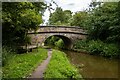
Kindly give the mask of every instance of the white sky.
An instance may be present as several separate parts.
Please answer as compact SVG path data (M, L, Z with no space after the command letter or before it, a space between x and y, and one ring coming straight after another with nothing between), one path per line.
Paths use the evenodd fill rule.
M89 5L92 0L54 0L58 5L60 7L64 10L71 10L73 12L81 11L86 9L86 7L87 9ZM44 14L43 19L45 20L45 24L48 20L49 18L49 12L47 9ZM44 0L48 3L49 3L52 1L50 0ZM53 3L52 8L54 8L55 10L56 7ZM52 12L54 12L53 10Z

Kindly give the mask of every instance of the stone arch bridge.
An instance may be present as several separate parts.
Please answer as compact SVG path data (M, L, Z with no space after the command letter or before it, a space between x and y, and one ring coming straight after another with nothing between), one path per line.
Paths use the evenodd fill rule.
M31 45L43 46L45 44L43 44L47 38L51 36L55 36L59 37L64 41L65 45L65 47L70 48L72 48L72 45L76 40L81 39L86 39L87 35L86 30L83 29L79 27L65 26L40 26L38 30L36 32L34 31L29 31L27 35L31 37Z

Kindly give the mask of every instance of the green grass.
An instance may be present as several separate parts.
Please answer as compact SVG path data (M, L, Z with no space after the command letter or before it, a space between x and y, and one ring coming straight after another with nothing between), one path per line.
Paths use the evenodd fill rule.
M44 74L44 78L47 78L45 79L50 78L81 78L83 77L79 74L77 69L72 65L71 65L64 52L59 51L57 50L53 50L52 57L49 64L48 65L48 66Z
M6 65L2 68L3 72L3 78L23 78L27 77L31 72L32 74L32 72L38 65L39 64L45 59L47 58L47 51L48 50L44 49L39 48L37 53L37 51L29 52L31 53L18 54L14 54L11 59L9 59Z

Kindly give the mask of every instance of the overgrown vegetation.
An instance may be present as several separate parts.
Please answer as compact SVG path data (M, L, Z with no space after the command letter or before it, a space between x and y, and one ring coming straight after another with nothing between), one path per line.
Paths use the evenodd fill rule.
M83 40L80 40L74 44L74 50L83 51L89 52L87 53L94 55L92 54L97 55L99 55L112 58L114 57L115 58L119 58L119 54L120 56L119 52L120 54L119 46L116 45L111 43L112 44L108 44L103 42L99 40L91 40L87 41Z
M57 50L53 50L52 57L49 64L48 65L48 66L44 74L44 78L82 78L81 74L80 76L76 68L72 65L71 65L64 52L59 51Z
M3 58L2 56L3 64L3 77L6 78L22 78L27 76L37 65L40 62L47 57L47 51L43 49L39 49L38 52L34 52L21 54L17 54L15 51L19 46L24 45L30 44L30 39L31 38L27 37L27 32L30 30L37 30L38 26L43 22L42 17L43 13L45 10L47 6L44 2L3 2L2 5L2 43L4 47L3 48ZM112 57L119 58L120 54L120 2L110 2L105 3L97 2L91 2L89 10L81 11L79 11L72 15L72 12L69 10L62 10L62 8L58 7L56 8L55 12L51 13L50 16L48 25L58 25L75 26L79 26L88 30L88 39L85 41L79 41L74 44L74 49L87 51L91 54L97 55L101 55L107 57ZM53 56L47 70L46 69L45 78L75 78L82 77L78 75L78 74L76 69L71 65L63 53L59 51L54 50L53 52ZM63 40L57 37L53 36L47 39L45 43L49 45L55 46L58 48L64 49L65 44Z
M7 65L5 64L9 61L8 60L12 58L12 56L16 54L15 51L12 51L14 50L8 47L3 46L2 49L2 66Z
M87 9L83 11L79 11L72 15L72 12L69 11L69 14L70 14L68 18L65 18L68 14L64 15L63 14L65 14L62 8L56 8L55 12L52 13L49 19L50 24L55 25L51 23L57 23L57 21L61 22L61 26L66 20L69 22L66 22L67 26L71 25L72 26L79 26L85 29L87 29L88 37L87 41L81 41L81 40L75 43L74 46L75 49L83 50L89 52L91 54L96 54L104 56L115 57L119 57L120 53L119 52L120 48L119 44L120 46L120 2L103 2L105 3L99 2L91 2L89 6L89 9ZM60 12L61 14L57 14Z
M91 22L91 27L89 33L89 38L92 39L96 40L99 39L103 41L105 41L111 43L115 43L119 44L120 40L120 33L119 35L120 29L120 24L119 19L120 19L118 14L119 12L119 6L118 8L120 1L119 3L117 2L113 3L115 2L111 3L103 3L105 4L98 6L100 7L95 7L95 8L91 14L90 18L92 18L90 22Z
M57 8L55 12L52 14L51 15L49 21L51 25L52 20L55 23L57 23L57 21L60 21L62 26L62 23L66 23L65 22L66 19L68 21L67 24L68 24L67 26L71 25L72 26L79 26L83 28L88 30L88 40L86 41L81 41L81 40L75 43L74 49L78 49L80 50L89 52L91 54L100 55L108 57L119 57L120 34L120 17L120 7L119 9L120 2L109 2L105 3L97 2L92 2L89 7L89 10L80 11L76 12L73 16L71 15L69 15L69 19L65 18L67 14L66 15L58 14L59 12L64 13L64 12L61 8ZM60 18L65 19L63 20L60 19ZM62 15L62 16L62 17L60 17L60 15ZM70 12L71 14L73 13L71 12ZM64 18L62 18L63 17L64 16ZM60 25L59 23L58 25ZM56 17L58 18L55 18Z
M28 38L27 37L27 32L30 30L36 30L41 23L43 22L42 17L43 13L46 8L46 4L43 2L2 2L2 40L3 38L2 43L3 45L7 45L8 48L8 46L12 47L15 46L15 47L23 45L25 45L30 42Z
M64 49L65 48L64 45L65 45L63 40L59 37L55 36L50 36L50 37L46 39L45 44L45 45L49 46L60 49Z
M4 65L2 68L3 74L2 73L3 78L25 78L32 73L32 72L38 65L39 64L45 59L47 58L47 50L39 48L37 51L36 49L32 52L21 54L17 54L12 52L8 52L5 48L3 51L3 54L6 54L3 60L5 64ZM12 54L9 54L10 53ZM7 55L9 56L6 56Z
M52 25L64 25L62 26L66 25L70 25L69 21L70 22L71 21L72 13L70 10L65 10L63 11L61 7L57 7L55 11L56 12L54 12L50 14L49 23L47 24Z
M43 23L42 17L43 13L47 7L45 3L44 4L44 0L43 2L2 2L2 47L2 58L3 78L22 78L27 76L41 61L47 57L47 51L43 49L39 49L37 53L36 51L34 52L21 54L17 54L21 52L19 49L20 49L20 46L24 46L30 44L31 42L30 36L29 38L27 35L28 31L31 30L36 30L41 23Z

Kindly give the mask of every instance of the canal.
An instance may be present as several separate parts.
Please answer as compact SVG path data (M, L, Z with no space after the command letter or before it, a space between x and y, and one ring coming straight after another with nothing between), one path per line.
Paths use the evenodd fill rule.
M68 51L64 51L67 55L67 56L72 64L76 66L79 70L79 73L85 78L118 78L118 60L114 59L110 59L98 56L90 55L85 53L81 53Z

